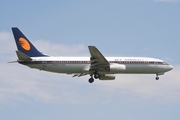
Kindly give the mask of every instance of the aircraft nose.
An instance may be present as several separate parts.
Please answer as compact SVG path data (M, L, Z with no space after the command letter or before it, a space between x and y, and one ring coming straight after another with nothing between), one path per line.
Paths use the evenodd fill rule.
M173 66L172 65L168 65L167 69L168 67L168 70L172 70L173 68Z

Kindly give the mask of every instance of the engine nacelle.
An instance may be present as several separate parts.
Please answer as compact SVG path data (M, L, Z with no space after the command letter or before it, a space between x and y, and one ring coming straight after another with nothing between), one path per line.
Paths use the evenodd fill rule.
M110 72L117 73L118 73L122 71L126 70L126 66L121 64L111 64L110 67Z
M101 77L98 79L103 80L114 80L115 79L115 75L113 74L104 74L99 76Z

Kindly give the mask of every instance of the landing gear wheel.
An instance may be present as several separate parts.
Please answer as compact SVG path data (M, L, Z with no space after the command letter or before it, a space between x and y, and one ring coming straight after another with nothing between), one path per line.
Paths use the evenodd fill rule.
M159 77L156 77L156 80L159 80Z
M93 77L92 79L91 77L89 80L89 83L93 83L94 81Z
M95 79L97 79L101 76L97 73L95 73L94 76Z

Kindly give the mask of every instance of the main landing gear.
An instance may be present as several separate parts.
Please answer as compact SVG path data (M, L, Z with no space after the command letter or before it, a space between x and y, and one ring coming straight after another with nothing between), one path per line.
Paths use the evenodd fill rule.
M92 77L89 79L89 83L93 83L94 82L94 78Z
M97 79L101 76L97 73L94 73L94 74L94 78L93 77L93 75L89 75L92 77L89 79L89 83L93 83L95 81L93 80L95 79L93 78Z

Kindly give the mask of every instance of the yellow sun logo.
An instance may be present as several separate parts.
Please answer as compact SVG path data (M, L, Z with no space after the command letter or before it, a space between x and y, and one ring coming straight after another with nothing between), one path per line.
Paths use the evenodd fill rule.
M28 51L29 49L30 51L30 45L28 41L24 38L20 37L22 38L19 38L19 43L23 49Z

